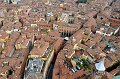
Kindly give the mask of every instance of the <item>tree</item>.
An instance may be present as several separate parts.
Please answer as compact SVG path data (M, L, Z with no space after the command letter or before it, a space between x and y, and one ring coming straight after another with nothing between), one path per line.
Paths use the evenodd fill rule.
M77 4L82 3L86 3L88 1L86 0L77 0L76 2Z

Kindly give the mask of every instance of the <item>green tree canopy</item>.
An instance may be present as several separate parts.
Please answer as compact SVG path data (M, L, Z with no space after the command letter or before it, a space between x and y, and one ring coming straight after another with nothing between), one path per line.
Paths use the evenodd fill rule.
M88 1L86 0L79 0L75 3L86 3Z

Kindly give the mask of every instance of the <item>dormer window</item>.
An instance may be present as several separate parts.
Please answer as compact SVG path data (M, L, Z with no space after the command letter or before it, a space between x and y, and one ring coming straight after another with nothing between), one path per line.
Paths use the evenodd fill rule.
M9 62L8 61L4 61L2 64L3 68L5 66L9 66Z

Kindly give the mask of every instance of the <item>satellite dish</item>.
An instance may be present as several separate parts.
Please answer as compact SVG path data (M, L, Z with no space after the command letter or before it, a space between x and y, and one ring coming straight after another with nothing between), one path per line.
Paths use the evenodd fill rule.
M95 64L96 69L99 71L105 71L104 60L100 61L100 62Z
M65 37L64 39L68 41L69 39L69 37Z
M112 52L115 52L116 51L115 48L111 47L113 48L110 48L111 53Z

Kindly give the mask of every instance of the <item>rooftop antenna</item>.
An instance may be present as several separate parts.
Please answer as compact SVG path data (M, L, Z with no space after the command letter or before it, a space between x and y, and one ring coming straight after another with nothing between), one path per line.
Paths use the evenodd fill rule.
M72 39L73 42L76 42L76 40L74 36Z

